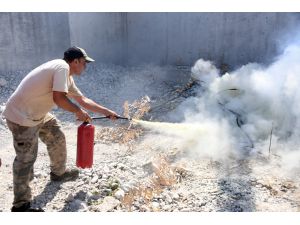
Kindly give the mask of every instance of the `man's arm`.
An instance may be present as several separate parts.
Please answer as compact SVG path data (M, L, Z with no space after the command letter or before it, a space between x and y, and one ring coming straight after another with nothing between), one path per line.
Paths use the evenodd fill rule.
M78 120L85 121L90 121L91 119L87 112L86 112L79 107L71 101L69 99L66 95L68 94L64 92L53 91L53 99L56 105L61 108L67 111L75 113Z
M99 104L98 104L92 100L84 96L72 96L82 107L88 110L96 113L100 113L111 118L112 119L116 119L119 115L115 112Z

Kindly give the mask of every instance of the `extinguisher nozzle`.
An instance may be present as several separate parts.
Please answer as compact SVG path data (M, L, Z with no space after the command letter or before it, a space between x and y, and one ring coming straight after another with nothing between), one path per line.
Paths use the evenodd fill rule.
M128 117L124 117L118 116L117 119L131 120L132 120L132 119Z

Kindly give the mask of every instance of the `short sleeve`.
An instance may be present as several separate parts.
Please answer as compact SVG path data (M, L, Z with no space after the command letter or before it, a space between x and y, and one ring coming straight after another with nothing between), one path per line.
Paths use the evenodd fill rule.
M63 66L58 66L60 67L56 68L53 77L53 87L52 89L53 91L66 92L67 94L68 90L68 82L69 70L68 68Z

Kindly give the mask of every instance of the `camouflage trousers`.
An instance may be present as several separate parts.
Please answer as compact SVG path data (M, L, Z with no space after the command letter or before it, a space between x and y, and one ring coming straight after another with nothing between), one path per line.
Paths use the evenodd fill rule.
M13 183L14 199L13 206L18 207L27 202L31 202L31 189L29 185L30 180L33 176L33 167L37 157L38 149L38 137L44 143L46 144L49 157L50 157L50 168L53 173L57 175L61 175L65 172L66 164L66 142L64 133L63 133L59 124L55 117L50 120L33 127L28 127L22 126L7 120L7 124L13 136L13 139L16 156L13 163Z

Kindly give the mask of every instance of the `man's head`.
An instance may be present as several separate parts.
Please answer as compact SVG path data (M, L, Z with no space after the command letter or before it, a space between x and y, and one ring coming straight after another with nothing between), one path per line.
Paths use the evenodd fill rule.
M63 58L70 66L70 70L71 74L75 74L80 75L86 67L86 63L93 62L95 61L87 55L84 49L75 46L68 49L64 52L64 58Z

